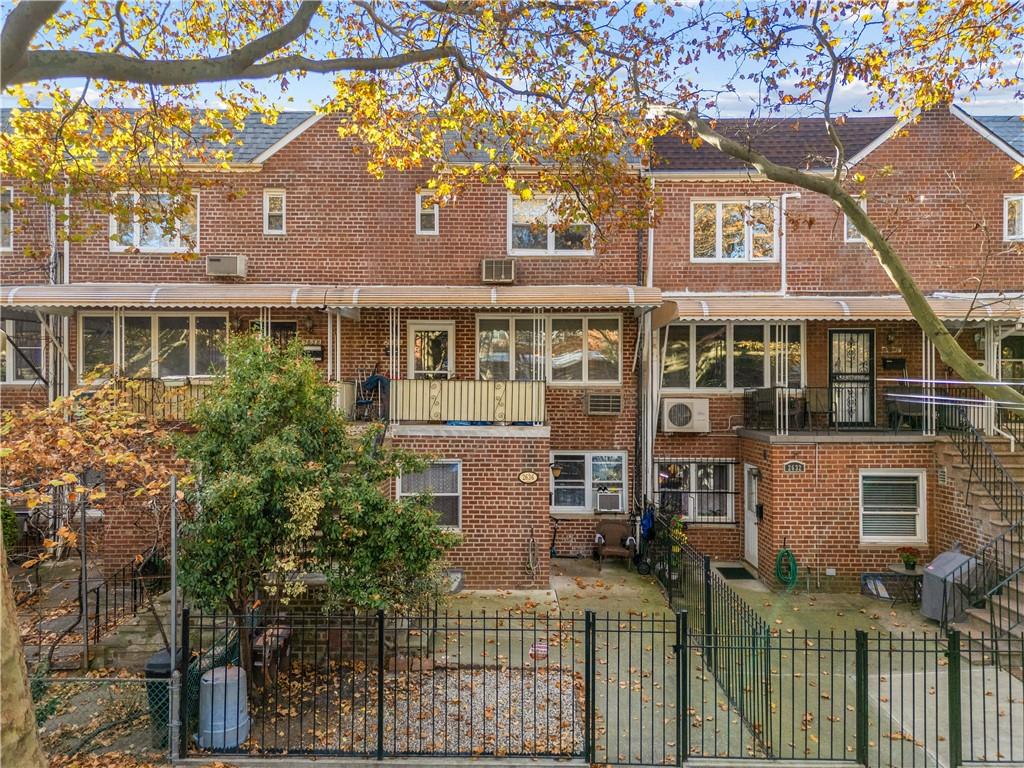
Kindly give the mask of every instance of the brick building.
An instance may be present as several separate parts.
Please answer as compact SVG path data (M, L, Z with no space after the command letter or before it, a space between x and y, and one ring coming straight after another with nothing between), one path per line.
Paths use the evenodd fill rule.
M2 243L3 407L42 402L74 387L95 365L113 365L126 376L151 379L173 418L219 365L218 338L255 327L277 337L298 336L337 390L337 406L357 418L387 417L389 440L433 457L429 471L397 482L396 494L432 488L441 522L461 529L464 542L450 559L467 586L508 588L546 585L552 547L558 555L589 555L597 520L636 512L648 501L687 515L694 544L720 559L747 561L769 579L776 550L790 545L808 576L849 580L894 560L894 548L908 543L935 554L956 538L975 548L992 533L941 470L947 457L935 387L921 382L907 403L908 380L949 378L873 255L828 200L763 180L712 150L665 138L640 172L664 201L656 226L642 233L606 227L592 242L590 226L534 226L545 214L544 199L523 203L498 186L475 185L441 208L421 207L423 173L368 175L358 148L338 138L332 117L287 112L274 127L251 122L231 170L205 174L183 236L194 238L198 260L177 259L183 240L133 222L77 211L72 239L55 231L53 212L19 199L17 182L5 181ZM1023 380L1024 183L1012 170L1024 157L1021 123L1011 118L974 118L954 107L900 127L887 118L851 118L843 128L851 169L864 176L863 197L939 313L989 372ZM820 124L789 120L759 124L756 143L777 160L815 169L828 154ZM997 409L980 404L974 417L996 439L1003 432ZM123 537L110 536L105 555L112 563L132 554ZM358 387L375 370L388 382L369 396ZM108 512L107 531L132 524Z

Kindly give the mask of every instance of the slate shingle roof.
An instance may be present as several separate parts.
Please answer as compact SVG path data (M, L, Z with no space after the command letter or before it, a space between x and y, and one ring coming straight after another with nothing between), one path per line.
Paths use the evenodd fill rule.
M1024 116L998 115L1000 116L974 116L975 120L1004 142L1014 148L1018 152L1024 155Z

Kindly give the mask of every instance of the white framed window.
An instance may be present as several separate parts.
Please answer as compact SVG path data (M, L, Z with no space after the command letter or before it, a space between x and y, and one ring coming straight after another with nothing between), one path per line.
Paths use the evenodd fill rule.
M803 328L801 324L713 323L674 323L665 328L662 338L662 388L666 390L699 390L730 391L773 386L801 387L804 380Z
M926 469L860 469L860 540L866 543L922 544L927 542L926 497Z
M40 322L28 320L4 319L0 324L0 383L29 383L37 381L42 370L43 360L43 348L44 332Z
M864 236L850 220L847 214L843 213L844 227L844 243L867 243L866 238ZM866 212L867 210L867 199L860 196L857 200L859 207Z
M696 199L691 201L690 231L691 239L691 261L699 262L774 261L778 259L778 206L771 199Z
M552 195L538 195L523 201L519 196L510 194L508 198L507 233L509 255L594 255L593 241L595 228L589 222L577 221L561 225L557 211L559 197Z
M439 235L439 206L437 203L424 205L425 203L433 198L433 192L427 191L416 193L416 235Z
M267 235L286 235L286 192L282 189L265 189L263 193L263 232Z
M552 465L551 482L551 512L589 514L599 511L614 514L627 512L627 454L621 451L566 451L550 453L550 460Z
M438 516L438 524L443 527L457 529L461 527L462 469L461 459L444 459L431 461L422 471L414 473L403 473L398 480L398 498L415 496L425 493L431 494L431 503Z
M190 249L199 250L199 193L192 193L192 203L184 217L175 219L173 229L168 229L163 222L168 208L172 206L172 196L168 193L159 192L147 193L120 192L114 194L114 203L118 209L109 217L110 249L113 253L136 249L143 252L182 252ZM140 208L147 211L148 222L141 221L134 211Z
M408 358L408 371L412 379L444 379L453 377L455 369L455 323L451 321L409 321L407 328Z
M611 385L621 383L622 346L621 315L477 315L477 350L476 373L478 380L547 380L550 384L571 386L580 384Z
M735 461L723 459L656 459L654 465L659 510L682 516L687 521L705 523L735 523Z
M1004 241L1024 241L1024 194L1013 194L1004 196Z
M0 189L0 251L13 250L14 210L13 206L14 198L14 194L13 187L4 187Z
M80 381L99 367L108 367L127 377L140 378L200 378L214 375L224 369L226 363L222 350L228 331L227 314L183 313L165 313L157 314L131 313L123 315L119 322L110 313L84 313L79 316L78 368Z

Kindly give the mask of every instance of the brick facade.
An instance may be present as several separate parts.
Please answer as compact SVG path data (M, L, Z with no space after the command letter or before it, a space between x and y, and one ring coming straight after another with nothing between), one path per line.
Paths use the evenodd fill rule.
M375 285L479 286L481 259L507 256L508 194L499 186L471 185L439 210L439 235L416 235L416 191L427 180L426 172L386 173L381 180L368 176L359 146L338 139L334 117L323 118L254 170L197 175L199 202L199 259L164 254L111 252L106 218L72 202L72 242L67 246L70 282ZM648 235L603 223L593 256L516 256L516 285L637 285L647 278L666 294L723 292L854 295L894 293L890 280L865 245L844 242L843 216L824 198L738 173L716 178L655 174L655 188L662 201L653 236L653 263L648 263ZM547 583L552 536L559 555L590 555L596 519L588 514L562 515L555 532L549 511L551 451L622 451L627 455L628 503L638 502L654 468L639 466L637 424L643 415L641 390L661 371L647 370L635 359L638 346L657 344L658 331L644 339L636 311L621 307L577 311L537 306L516 314L575 315L611 314L621 317L621 381L608 388L547 384L545 437L505 429L450 426L391 435L397 446L462 462L462 545L452 554L451 567L463 569L467 587L538 587ZM965 501L935 477L941 460L932 441L879 436L775 441L745 432L743 392L665 393L710 398L710 431L699 434L652 432L652 457L733 461L733 521L690 526L691 543L718 559L743 560L745 527L744 467L755 466L765 515L758 527L758 570L769 581L775 554L784 541L816 578L836 567L835 584L848 587L863 570L884 568L894 557L891 547L860 545L857 479L859 468L921 468L927 471L930 554L957 540L980 542ZM1002 243L1002 200L1006 193L1024 192L1024 180L1013 178L1013 160L953 115L936 110L873 150L859 165L870 210L924 291L1024 291L1021 247ZM303 343L322 347L324 374L353 382L379 365L393 379L407 376L408 323L421 320L454 323L455 379L476 379L477 319L498 314L490 309L404 309L369 308L339 319L340 339L327 332L332 317L323 310L271 309L273 320L294 320ZM769 262L695 263L690 260L690 212L693 199L770 197L785 207L781 258ZM851 323L810 320L802 324L805 386L828 387L830 329L864 328L873 331L876 378L903 376L903 371L884 371L884 359L903 359L910 377L923 375L921 332L914 323L877 320ZM14 248L0 253L0 277L5 285L46 283L51 269L62 281L64 245L50 243L48 212L17 195ZM103 534L109 560L123 560L153 532L125 510L108 513ZM286 190L286 235L263 234L263 192L266 188ZM243 253L249 259L246 278L210 278L202 256ZM594 389L617 391L623 405L618 415L588 416L585 397ZM0 386L0 407L45 402L45 386ZM258 308L225 309L231 331L246 330L260 315ZM73 315L66 347L73 369L78 365L78 317ZM806 463L804 474L785 473L782 466L791 458ZM960 337L970 353L982 355L971 330ZM536 484L522 484L517 475L526 469L539 475ZM884 426L886 403L879 395L874 419ZM398 350L391 349L391 322L397 323Z

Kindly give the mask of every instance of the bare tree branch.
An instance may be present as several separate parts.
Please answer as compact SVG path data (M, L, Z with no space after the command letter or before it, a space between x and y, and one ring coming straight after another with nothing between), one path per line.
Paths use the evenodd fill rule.
M35 2L22 2L17 4L9 14L0 34L0 48L3 52L3 71L15 71L24 65L25 56L32 40L40 29L60 8L63 4L62 0L54 2L48 0ZM0 74L5 83L7 78Z

